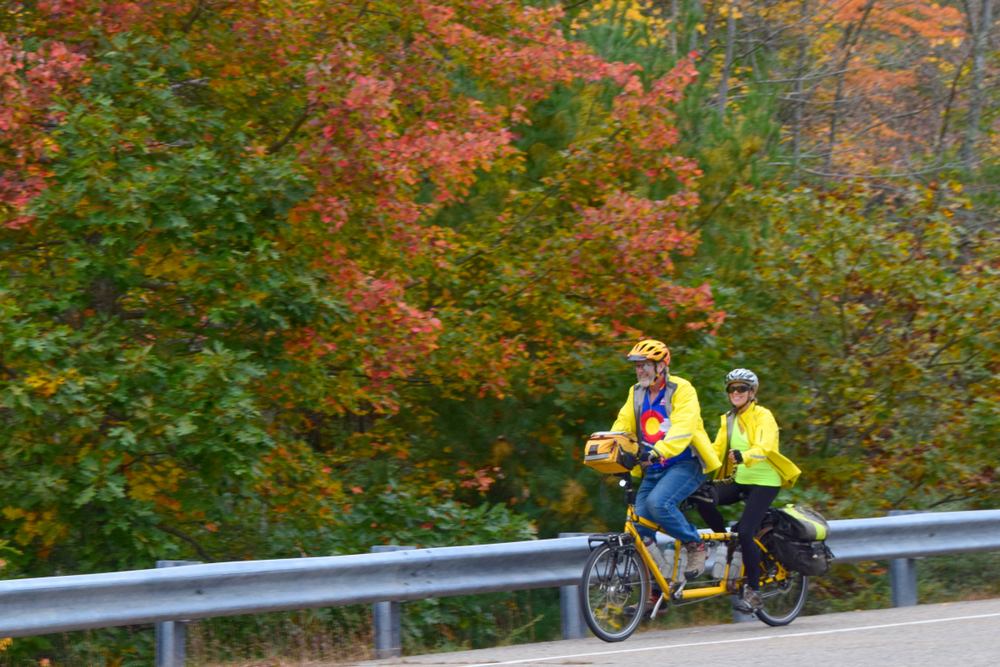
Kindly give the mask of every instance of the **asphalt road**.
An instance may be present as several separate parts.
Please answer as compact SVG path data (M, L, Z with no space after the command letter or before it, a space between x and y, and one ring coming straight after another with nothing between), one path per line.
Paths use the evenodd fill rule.
M512 665L655 667L723 665L742 667L753 665L811 667L841 666L860 667L996 667L1000 662L1000 599L799 617L787 628L771 628L759 622L752 622L661 631L639 632L624 642L609 644L593 638L418 656L354 663L369 667L389 665L423 665L477 667Z

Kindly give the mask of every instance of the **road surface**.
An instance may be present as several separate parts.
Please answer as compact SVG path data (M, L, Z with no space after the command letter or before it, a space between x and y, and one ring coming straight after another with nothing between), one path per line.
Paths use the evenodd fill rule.
M785 628L771 628L759 622L752 622L638 633L624 642L611 644L592 638L388 659L353 664L360 666L415 665L447 667L496 667L510 665L542 665L568 667L666 667L672 665L704 667L710 665L745 667L752 665L811 667L843 666L852 667L996 667L1000 664L1000 599L851 612L801 617Z

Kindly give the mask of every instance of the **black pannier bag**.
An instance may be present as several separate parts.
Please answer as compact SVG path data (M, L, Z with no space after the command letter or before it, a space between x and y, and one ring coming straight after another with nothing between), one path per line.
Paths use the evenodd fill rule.
M822 575L828 571L835 556L825 543L828 525L820 513L806 506L789 504L782 508L773 508L769 510L762 525L762 534L765 540L765 547L772 552L785 568L810 576Z
M815 576L824 574L829 570L833 554L823 541L800 541L774 534L772 541L772 549L779 562L788 570L799 572L808 576Z

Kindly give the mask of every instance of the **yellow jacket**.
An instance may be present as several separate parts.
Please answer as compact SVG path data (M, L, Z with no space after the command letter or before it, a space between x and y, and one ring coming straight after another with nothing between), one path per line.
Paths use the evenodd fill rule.
M719 468L722 464L716 449L705 431L696 391L689 381L671 374L667 381L668 390L672 391L669 416L670 428L653 447L656 452L667 459L683 452L686 447L692 445L705 473L709 473ZM631 432L641 439L637 424L637 413L635 397L637 388L642 392L646 391L637 385L632 385L626 400L610 430ZM632 471L633 477L640 477L642 473L641 467L637 466Z
M781 478L782 486L786 488L793 486L802 471L779 451L779 428L771 411L755 402L735 417L748 437L749 449L743 452L743 464L750 467L765 461L771 465ZM714 443L714 448L718 455L724 459L716 475L717 479L724 479L733 475L736 467L726 459L726 450L728 433L726 413L721 416L721 424Z

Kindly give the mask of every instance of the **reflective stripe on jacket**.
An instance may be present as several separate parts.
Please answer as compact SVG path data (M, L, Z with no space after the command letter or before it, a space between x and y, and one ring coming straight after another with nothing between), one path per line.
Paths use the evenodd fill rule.
M696 391L690 382L682 378L670 375L667 381L675 386L670 402L671 406L669 415L670 425L669 429L653 447L656 452L666 459L680 454L687 446L691 445L705 473L710 473L718 469L722 465L717 452L704 428ZM636 420L635 400L637 384L630 388L626 402L621 408L611 430L627 431L640 436ZM641 476L641 468L638 466L632 470L632 476Z
M794 463L779 452L779 429L771 411L755 403L738 415L737 419L748 439L749 449L743 452L743 462L748 468L765 461L778 473L784 488L792 487L802 471ZM720 457L725 457L727 437L727 414L721 415L721 425L714 443L714 447ZM735 467L726 459L716 475L716 479L724 479L733 475Z

